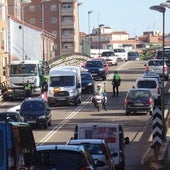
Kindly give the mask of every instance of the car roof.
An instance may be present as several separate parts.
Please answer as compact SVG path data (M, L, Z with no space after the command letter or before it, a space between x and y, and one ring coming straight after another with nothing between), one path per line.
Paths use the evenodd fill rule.
M45 102L45 100L43 98L39 97L29 97L31 98L26 98L24 101L24 102L27 101L25 102L30 101L38 101Z
M70 139L69 143L74 144L86 143L95 144L100 144L105 143L104 139Z
M146 88L133 88L129 89L129 91L150 91L150 89Z
M79 152L79 151L84 150L84 147L80 145L71 145L59 144L55 145L51 144L53 145L42 145L36 146L37 151L52 150L67 150Z

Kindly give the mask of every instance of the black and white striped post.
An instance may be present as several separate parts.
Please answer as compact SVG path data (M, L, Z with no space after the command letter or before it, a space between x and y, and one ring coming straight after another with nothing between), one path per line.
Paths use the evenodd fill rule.
M153 113L152 117L153 115L153 119L152 122L153 128L152 133L153 131L153 137L152 144L151 148L154 149L155 155L156 159L157 158L160 147L162 143L163 137L163 116L161 107L154 107Z

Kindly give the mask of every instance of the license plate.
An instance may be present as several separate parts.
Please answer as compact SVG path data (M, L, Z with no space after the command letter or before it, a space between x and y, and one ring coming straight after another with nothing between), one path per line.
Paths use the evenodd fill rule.
M36 123L36 121L26 121L29 123Z
M135 106L143 106L145 104L141 103L136 103Z

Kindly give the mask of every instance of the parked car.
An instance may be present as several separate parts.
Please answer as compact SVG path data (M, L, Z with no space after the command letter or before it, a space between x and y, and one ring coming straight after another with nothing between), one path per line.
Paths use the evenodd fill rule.
M0 115L0 121L3 121L7 123L8 122L23 122L24 119L23 118L20 114L19 112L13 111L3 111L5 112L1 112Z
M92 156L94 160L98 160L102 162L103 162L103 166L97 168L97 170L115 170L115 166L111 156L110 151L107 144L104 139L70 139L67 144L70 145L83 145L91 155Z
M36 147L39 167L40 170L48 169L65 170L96 170L96 166L97 166L94 161L90 154L86 151L86 149L82 146L63 145L59 144L61 145L44 145L38 146Z
M147 71L151 71L156 73L160 75L162 77L163 77L162 73L163 74L164 71L164 79L167 81L169 76L169 68L164 60L164 64L163 65L163 60L161 59L150 59L146 65L145 63L146 69Z
M134 88L130 89L127 93L127 94L125 98L125 111L126 115L128 115L132 113L146 113L144 114L150 113L150 115L152 115L154 104L154 99L150 90L148 89L143 89Z
M157 78L147 78L139 77L141 78L137 78L135 83L136 83L135 87L141 89L145 88L150 90L154 99L154 104L159 105L161 104L161 88L160 83Z
M129 51L128 54L128 60L139 60L140 58L140 56L138 52L133 51Z
M106 73L104 64L102 60L96 59L94 60L87 60L84 68L86 72L87 71L90 72L92 75L94 79L99 79L106 80Z
M111 66L115 65L115 67L118 63L118 58L113 51L103 51L101 55L101 58L104 58L107 62L109 66Z
M94 88L95 84L94 86L94 81L92 76L91 73L83 71L81 73L81 78L82 92L85 93L93 93L94 92Z
M51 111L49 107L48 102L43 99L43 98L38 97L34 97L32 98L28 98L23 101L20 108L20 113L23 118L24 118L24 122L26 122L32 125L41 126L42 126L46 129L47 128L51 125Z

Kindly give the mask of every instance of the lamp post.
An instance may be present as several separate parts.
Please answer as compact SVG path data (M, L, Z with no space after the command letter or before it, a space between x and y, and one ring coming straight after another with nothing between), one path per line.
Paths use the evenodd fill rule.
M21 20L24 21L25 20L24 17L24 8L26 4L31 3L31 0L21 0ZM22 23L22 28L21 26L22 30L22 41L23 49L22 53L23 57L23 60L25 60L25 49L24 36L25 38L24 33L24 23Z
M104 25L105 24L100 24L99 27L99 58L100 56L100 52L101 40L101 30Z
M162 119L163 129L162 134L163 132L162 137L162 139L165 140L165 132L164 117L164 64L165 60L164 55L165 51L164 53L165 39L165 35L164 37L165 31L165 11L166 11L165 7L164 7L160 5L154 5L156 6L151 6L150 9L153 10L157 11L163 14L163 26L162 30L163 28L162 41L162 57L163 55L162 60L163 60L162 69L162 75L163 79L162 88L162 98L161 102L162 112Z
M46 59L45 54L45 46L44 48L45 44L44 39L45 38L44 34L45 28L45 21L44 23L45 18L44 5L44 3L49 1L51 0L41 0L41 4L42 16L42 25L43 35L42 33L43 37L43 46L42 44L43 50L43 54L42 52L43 56L43 62L44 64Z
M90 26L90 14L94 12L92 11L88 11L88 23L89 35L89 40L88 41L91 46L91 42L90 29L91 29Z

